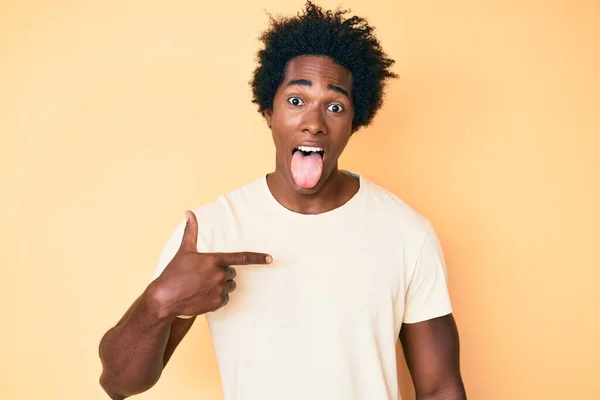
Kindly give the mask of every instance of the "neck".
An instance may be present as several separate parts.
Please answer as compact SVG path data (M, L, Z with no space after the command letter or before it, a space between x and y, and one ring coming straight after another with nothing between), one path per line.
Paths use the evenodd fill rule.
M355 195L359 188L359 183L357 179L340 171L336 167L319 190L313 193L305 194L296 192L292 186L285 178L283 174L277 170L267 175L267 183L272 194L275 199L286 208L294 212L305 214L318 214L330 211L343 205Z

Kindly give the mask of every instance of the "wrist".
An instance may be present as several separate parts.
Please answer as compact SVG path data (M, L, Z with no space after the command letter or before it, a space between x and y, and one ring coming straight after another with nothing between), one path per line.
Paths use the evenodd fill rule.
M147 288L144 294L144 299L145 311L150 317L158 322L172 322L176 315L172 311L169 291L154 282L152 282Z

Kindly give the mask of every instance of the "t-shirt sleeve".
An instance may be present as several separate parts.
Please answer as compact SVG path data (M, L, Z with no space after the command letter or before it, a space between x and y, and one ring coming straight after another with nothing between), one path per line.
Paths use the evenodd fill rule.
M154 280L160 276L166 267L173 258L177 252L180 246L183 237L183 233L185 225L185 220L179 223L169 237L163 247L159 257L157 265L155 267L154 274L151 279Z
M429 225L423 242L417 256L416 261L408 282L405 301L404 323L415 323L445 315L450 314L452 310L447 281L447 273L442 248L434 229Z

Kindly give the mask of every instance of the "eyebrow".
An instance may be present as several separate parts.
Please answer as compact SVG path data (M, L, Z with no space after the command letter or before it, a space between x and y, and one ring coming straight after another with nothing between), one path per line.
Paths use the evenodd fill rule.
M312 81L304 79L295 79L290 81L289 81L286 86L296 85L312 87ZM350 95L348 91L339 86L331 84L328 84L328 89L340 93L344 95L349 99L350 99Z

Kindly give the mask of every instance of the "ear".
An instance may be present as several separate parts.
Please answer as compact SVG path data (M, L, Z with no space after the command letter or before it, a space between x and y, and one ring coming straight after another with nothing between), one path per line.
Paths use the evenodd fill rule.
M269 109L265 109L263 113L263 117L264 117L269 127L270 128L271 128L272 120L272 109L268 108Z

